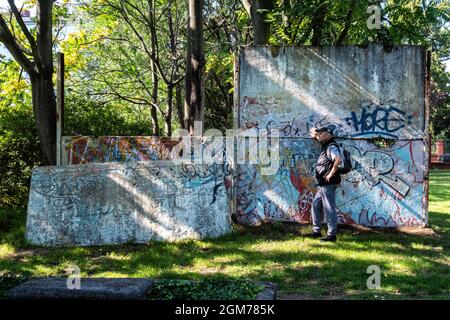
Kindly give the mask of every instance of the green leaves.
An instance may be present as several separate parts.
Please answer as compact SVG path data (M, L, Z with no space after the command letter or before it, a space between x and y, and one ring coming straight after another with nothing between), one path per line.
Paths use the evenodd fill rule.
M27 82L21 74L20 68L15 61L0 62L0 172L1 182L0 187L0 207L10 207L14 206L21 207L25 206L28 196L28 186L32 167L42 163L42 158L34 122L32 105L31 100L31 93Z
M148 295L148 299L163 300L178 300L182 299L191 300L246 300L255 299L257 293L263 290L264 286L258 285L248 280L243 280L214 279L210 280L193 281L185 280L159 280L153 285L151 290Z

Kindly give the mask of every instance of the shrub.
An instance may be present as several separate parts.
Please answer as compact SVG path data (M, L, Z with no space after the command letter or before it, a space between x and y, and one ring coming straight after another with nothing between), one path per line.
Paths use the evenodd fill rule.
M227 280L223 279L213 280L191 281L185 280L169 280L160 280L155 283L149 293L149 298L157 300L178 300L182 299L193 300L246 300L255 299L256 295L265 288L264 286L256 284L248 280Z

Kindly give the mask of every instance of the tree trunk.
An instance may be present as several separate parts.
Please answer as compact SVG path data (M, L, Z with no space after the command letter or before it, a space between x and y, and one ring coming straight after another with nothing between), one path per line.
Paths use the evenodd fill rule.
M154 106L158 104L158 90L159 80L156 71L157 68L156 63L158 60L157 40L155 23L155 2L151 0L149 8L150 27L151 39L151 58L152 86L152 93L151 97L153 104L151 108L152 127L153 135L158 136L160 132L159 128L157 108Z
M152 83L152 93L151 98L153 103L156 104L158 103L158 78L156 74L156 68L153 61L152 63L151 61ZM151 107L152 130L152 134L157 136L159 135L159 131L158 116L156 107L153 104Z
M178 64L176 59L177 55L176 38L174 29L173 25L172 12L172 7L173 3L170 1L170 6L167 12L168 25L170 45L170 50L172 57L172 61L174 65L170 77L170 82L172 83L167 84L168 92L167 106L168 108L167 115L165 120L166 126L166 132L167 136L172 136L172 128L171 124L172 120L173 105L174 89L176 90L176 88L173 84L174 77L178 75Z
M341 45L346 41L352 20L353 14L354 9L356 4L356 0L352 0L349 9L347 13L345 22L343 30L337 40L336 45Z
M273 9L273 0L242 0L244 6L247 12L250 16L253 28L254 38L254 45L263 45L267 44L270 36L270 23L265 21L265 12L258 12L258 10L264 9L268 10Z
M54 93L53 84L51 75L46 77L43 75L38 75L31 78L32 94L32 102L36 126L42 151L46 159L47 165L56 165L56 101Z
M168 85L168 94L167 92L168 108L167 115L165 119L165 131L168 137L172 135L171 123L172 121L173 99L173 87L172 85Z
M37 130L41 143L41 148L49 165L56 165L56 98L54 90L52 77L53 75L53 64L52 47L53 43L52 34L52 0L41 0L37 2L36 11L37 18L36 29L36 46L40 73L29 76L32 84L32 100Z
M176 90L175 94L176 104L177 113L181 129L182 128L186 128L185 125L184 117L183 102L183 97L182 95L183 91L183 87L182 83L178 83L176 86Z
M185 127L189 130L191 134L194 134L194 122L199 121L203 122L204 114L204 69L205 65L203 47L203 39L202 16L203 0L189 0L189 9L188 32L187 49L186 80L185 112L188 114L185 114Z
M312 25L313 33L311 43L314 46L319 46L321 43L323 37L324 19L326 15L328 10L328 6L327 2L321 2L319 6L315 9L314 16L312 20Z

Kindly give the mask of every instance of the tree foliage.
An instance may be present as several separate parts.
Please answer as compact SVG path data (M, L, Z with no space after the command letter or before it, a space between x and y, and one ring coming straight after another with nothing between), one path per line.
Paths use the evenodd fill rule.
M450 34L449 26L450 2L435 0L390 0L382 1L360 0L344 0L340 1L322 0L276 0L275 7L268 16L273 30L269 43L273 45L365 45L371 43L377 43L387 45L422 45L433 52L431 64L432 92L430 111L431 117L431 131L433 135L442 138L450 138L450 111L449 94L450 80L449 71L445 69L444 62L449 60ZM367 24L368 17L367 8L371 5L378 5L380 9L381 28L368 29Z
M2 62L0 57L0 94L2 98L0 100L0 175L2 183L0 185L0 207L20 207L24 206L28 197L28 186L32 168L44 164L44 159L40 149L33 117L33 113L29 85L24 78L17 63L12 61Z
M186 70L187 28L188 7L186 0L77 0L69 2L65 0L54 3L52 17L52 47L65 53L66 81L65 135L170 135L172 131L184 125L184 79ZM450 76L444 64L450 59L449 2L436 0L271 0L268 6L261 1L231 0L204 0L203 17L203 34L205 58L205 88L204 129L212 128L225 129L233 126L233 66L239 46L267 41L271 45L365 45L371 43L390 45L422 45L432 50L431 73L432 78L431 111L431 131L435 138L450 138ZM33 103L31 86L33 78L23 72L40 72L36 63L41 56L32 52L38 35L33 27L28 34L10 14L3 25L14 31L15 44L23 54L15 61L0 59L0 157L2 184L0 188L0 206L13 206L26 201L31 167L45 163L45 158L39 146L42 136L36 129L36 110L32 108ZM371 5L380 6L381 24L379 29L368 29L367 22L370 15L366 9ZM68 23L72 28L67 36L63 31ZM36 0L25 1L27 7L35 5ZM54 81L54 68L51 72Z

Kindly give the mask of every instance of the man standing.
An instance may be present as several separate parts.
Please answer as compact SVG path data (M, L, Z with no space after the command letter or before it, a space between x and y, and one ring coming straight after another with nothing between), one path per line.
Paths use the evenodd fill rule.
M322 146L322 150L317 161L315 174L318 190L313 201L312 212L312 217L313 231L309 236L316 238L321 237L321 215L323 210L327 221L327 236L320 241L331 242L336 242L337 226L337 215L335 203L335 191L341 180L338 170L339 165L342 161L342 157L337 144L334 138L333 131L330 127L317 128L312 128L310 133L312 137L320 142Z

